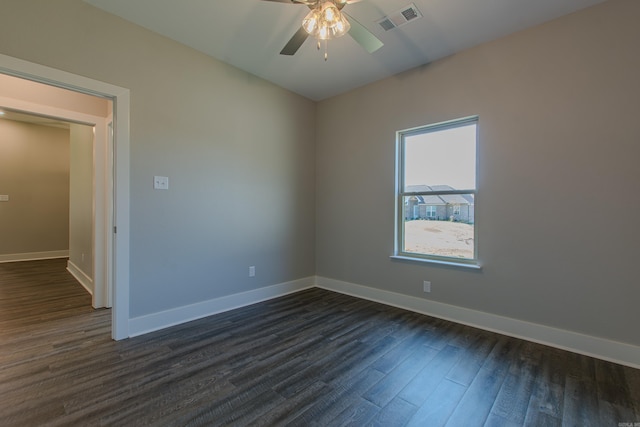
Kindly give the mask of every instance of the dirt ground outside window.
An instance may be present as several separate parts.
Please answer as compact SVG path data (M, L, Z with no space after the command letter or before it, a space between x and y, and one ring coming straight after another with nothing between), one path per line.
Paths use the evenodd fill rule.
M473 224L445 221L414 220L404 222L405 232L404 252L460 258L474 259L474 228Z

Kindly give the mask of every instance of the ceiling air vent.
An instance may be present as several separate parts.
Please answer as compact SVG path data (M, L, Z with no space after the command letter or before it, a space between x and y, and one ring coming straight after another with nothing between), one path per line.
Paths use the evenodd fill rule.
M394 28L399 27L408 23L409 22L422 17L422 15L415 5L412 3L386 16L377 22L386 32Z

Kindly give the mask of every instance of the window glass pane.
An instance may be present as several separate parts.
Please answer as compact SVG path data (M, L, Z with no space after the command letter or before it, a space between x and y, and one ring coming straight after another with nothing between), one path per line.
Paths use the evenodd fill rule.
M403 204L402 233L403 237L402 252L467 259L474 259L474 194L462 194L460 195L451 195L407 196L403 197Z
M476 188L476 123L441 130L427 131L421 134L405 135L404 140L404 191L410 192L458 190L471 190Z

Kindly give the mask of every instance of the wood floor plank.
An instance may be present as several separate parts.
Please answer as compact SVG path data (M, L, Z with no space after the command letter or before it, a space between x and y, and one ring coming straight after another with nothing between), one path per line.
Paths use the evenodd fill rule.
M635 419L640 420L640 369L635 369L628 367L624 367L625 376L625 380L631 396L631 401L634 402L635 414Z
M371 368L367 368L352 376L348 380L330 384L333 388L334 392L326 395L316 401L317 402L291 422L294 425L311 426L325 426L330 425L330 421L334 419L348 407L352 406L356 401L361 399L361 395L381 378L384 374Z
M500 338L480 370L446 424L448 426L457 426L461 425L470 426L481 426L485 423L508 371L509 364L523 342L504 337Z
M372 368L384 373L389 373L394 369L418 349L422 349L425 345L429 332L422 330L410 330L404 337L400 336L400 341L396 347L395 347L378 359L372 364Z
M625 376L625 371L623 367L618 365L613 364L599 360L594 360L596 372L596 382L597 392L599 400L608 402L609 403L626 407L632 407L633 403L631 399L631 394Z
M496 342L495 334L487 333L480 333L465 351L458 361L453 369L447 374L447 378L460 384L466 386L470 385L473 380L484 363L487 357L493 348Z
M310 361L302 368L292 372L283 381L273 386L277 392L286 397L292 397L300 392L309 385L315 383L322 372L324 367L331 363L332 360L340 360L344 358L356 357L365 350L364 346L356 341L352 341L336 347L326 347L331 350L322 353L318 359L314 359Z
M334 391L331 387L319 381L317 381L307 387L299 393L294 396L288 398L281 404L275 407L268 412L252 420L251 424L266 426L285 425L290 423L315 404L315 401Z
M459 333L463 333L467 331L466 326L450 322L440 321L437 326L433 330L433 332L430 336L430 341L428 345L438 350L441 350L449 344L460 346L461 341L458 336Z
M578 377L569 374L566 379L564 396L563 419L563 424L582 426L599 426L601 421L595 382L592 378Z
M416 406L398 397L395 397L378 412L371 421L372 426L389 427L400 427L405 426L418 409Z
M432 360L418 373L414 377L399 393L399 397L419 407L424 403L437 388L453 367L459 361L462 351L459 347L447 346L435 354Z
M601 420L606 423L609 419L628 420L635 420L634 404L625 376L625 371L622 366L616 365L599 360L595 360L597 394Z
M437 350L424 346L418 348L406 359L392 371L385 376L365 393L363 397L380 407L388 405L415 377L437 354Z
M359 398L346 408L326 425L333 426L341 426L358 427L368 425L370 425L370 421L377 415L380 410L380 408L376 405L363 398Z
M524 425L522 424L505 418L492 412L488 416L486 422L484 423L484 427L518 427Z
M372 362L379 358L387 352L397 344L396 339L390 336L386 336L378 341L373 343L365 342L364 350L360 353L349 358L344 358L331 364L325 368L320 378L325 382L334 384L338 384L348 380L353 376L358 374L360 370L368 368Z
M541 354L539 350L539 346L532 343L523 343L518 355L514 359L509 368L509 371L495 399L491 412L490 419L493 414L495 419L491 424L518 425L522 425L525 419L538 375L538 371Z
M90 426L281 425L304 426L365 425L454 426L502 426L617 425L621 422L640 422L640 371L633 369L337 293L314 288L115 343L110 337L111 311L91 309L91 298L66 270L66 259L0 264L0 426Z
M467 388L459 384L449 380L443 379L436 388L423 403L409 421L407 425L413 427L433 426L434 427L444 426L456 407L459 403Z
M565 375L563 369L563 362L562 353L556 349L544 348L541 358L541 363L538 376L534 386L525 418L525 425L560 425L564 403L564 389Z

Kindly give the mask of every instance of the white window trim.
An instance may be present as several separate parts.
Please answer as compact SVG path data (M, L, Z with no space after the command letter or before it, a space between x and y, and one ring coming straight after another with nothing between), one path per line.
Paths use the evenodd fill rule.
M404 241L404 205L403 198L409 195L469 194L474 194L474 207L477 203L478 187L478 181L477 177L478 171L477 158L478 149L479 115L462 118L403 130L396 132L396 178L395 195L396 199L395 212L394 252L390 258L405 261L415 261L423 263L430 263L447 266L477 269L482 269L478 254L478 229L476 225L477 212L474 212L474 259L460 258L406 252L401 249ZM463 126L476 123L476 188L463 190L408 193L404 191L404 141L406 136L439 131Z

